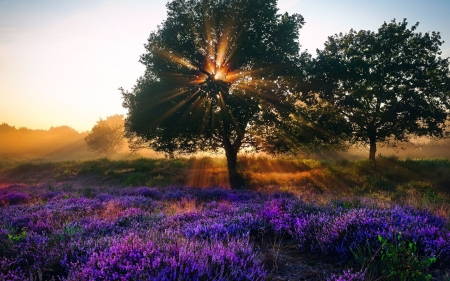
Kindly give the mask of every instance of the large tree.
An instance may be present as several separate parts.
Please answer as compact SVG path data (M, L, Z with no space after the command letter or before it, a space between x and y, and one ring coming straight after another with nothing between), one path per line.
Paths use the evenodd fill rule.
M449 60L441 57L440 47L442 43L440 33L416 33L418 23L409 28L406 20L399 22L393 21L385 23L375 32L361 30L359 32L352 30L347 34L340 34L329 37L323 50L317 50L317 56L314 60L311 80L315 83L316 89L303 97L310 103L318 100L335 106L351 127L350 141L357 143L370 144L370 159L375 160L377 143L387 143L391 140L405 141L412 135L438 137L443 137L450 101L448 88Z
M298 33L304 22L300 15L277 14L277 0L174 0L167 4L168 13L167 18L156 31L151 33L148 42L145 46L147 51L140 60L146 67L146 72L139 80L131 92L122 90L124 101L124 107L128 108L128 116L125 123L128 137L137 143L171 155L178 153L193 153L197 151L225 151L232 186L239 185L236 169L237 153L244 147L264 148L264 139L272 137L271 131L292 111L293 105L288 78L298 71L300 61L299 54Z

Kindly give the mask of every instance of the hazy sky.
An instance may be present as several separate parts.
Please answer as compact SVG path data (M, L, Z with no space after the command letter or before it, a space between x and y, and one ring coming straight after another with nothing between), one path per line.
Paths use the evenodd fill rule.
M144 73L144 67L138 62L139 56L145 52L143 45L151 32L164 20L166 15L165 6L167 0L128 0L124 1L88 0L0 0L0 124L4 122L17 127L23 126L34 129L47 129L52 126L68 125L79 131L90 130L98 119L117 114L126 114L118 87L131 90L136 80ZM300 33L300 42L303 50L307 49L312 53L322 47L328 36L341 32L346 33L351 29L376 31L384 21L408 19L410 25L420 21L419 32L440 31L443 40L448 41L442 47L444 57L450 56L450 0L279 0L280 12L298 13L304 16L306 23Z

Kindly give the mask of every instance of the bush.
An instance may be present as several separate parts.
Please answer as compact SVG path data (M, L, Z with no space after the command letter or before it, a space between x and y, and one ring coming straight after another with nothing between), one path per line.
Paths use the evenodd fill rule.
M398 280L402 281L411 280L431 280L431 274L425 274L426 270L430 267L430 265L436 262L436 257L423 257L418 251L417 242L407 241L403 239L400 233L390 241L378 235L378 240L382 243L381 254L381 260L384 268L381 272L390 280Z

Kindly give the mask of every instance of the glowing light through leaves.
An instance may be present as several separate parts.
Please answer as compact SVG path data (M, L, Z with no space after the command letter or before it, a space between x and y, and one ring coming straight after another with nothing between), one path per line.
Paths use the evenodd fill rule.
M303 18L298 15L277 15L276 0L198 0L192 1L174 0L168 3L168 17L158 30L150 35L146 48L147 53L141 56L141 61L146 67L146 73L132 93L123 92L125 106L130 110L126 128L132 134L145 140L151 148L171 154L178 153L191 153L199 151L219 152L225 151L229 171L235 172L237 155L241 148L247 149L258 145L253 136L258 129L266 127L275 128L275 125L294 103L288 103L289 87L282 86L287 80L280 78L296 71L299 51L298 41L298 32L303 23ZM246 132L254 130L253 135ZM230 182L234 176L230 173Z

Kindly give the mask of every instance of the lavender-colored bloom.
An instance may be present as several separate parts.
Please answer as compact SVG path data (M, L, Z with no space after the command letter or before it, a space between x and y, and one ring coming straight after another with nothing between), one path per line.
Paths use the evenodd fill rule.
M95 199L100 201L103 202L107 202L115 198L115 197L109 194L101 193L103 194L99 194L95 196Z
M418 255L425 257L437 257L436 267L450 263L450 232L448 228L448 219L436 216L426 211L392 205L382 207L362 199L355 203L336 202L322 206L305 203L290 194L263 195L256 193L230 190L216 187L204 189L172 186L164 189L142 187L114 195L103 194L90 199L74 194L58 194L48 201L26 199L28 204L8 204L0 209L0 259L2 263L0 279L35 279L42 273L45 279L98 280L102 278L130 280L139 279L173 280L177 279L256 280L266 275L255 245L251 242L267 236L282 235L297 242L299 251L338 256L348 260L352 259L352 252L359 247L380 248L379 235L392 242L399 233L405 241L416 242ZM363 273L345 271L341 276L334 276L335 280L358 280ZM170 206L175 206L176 211L172 212ZM190 204L195 207L185 209Z
M364 270L353 272L349 269L350 270L344 270L343 274L339 275L334 275L334 273L331 277L331 279L327 279L327 281L364 281L365 279L366 271Z
M19 266L15 266L15 262L10 260L6 258L3 258L0 262L0 280L17 281L21 281L26 280L28 279L22 270Z
M142 196L148 198L154 199L157 200L162 198L162 195L160 190L156 188L144 187L140 187L133 189L124 193L124 195L138 196Z
M22 193L18 192L11 192L4 195L0 196L0 206L7 206L21 204L28 203L30 200L31 202L31 197L27 194Z
M130 234L110 248L98 253L94 253L84 267L75 269L67 280L202 280L263 280L266 273L253 250L247 239L231 240L226 242L214 241L208 243L203 241L191 240L160 236L154 241L145 241L134 233Z

